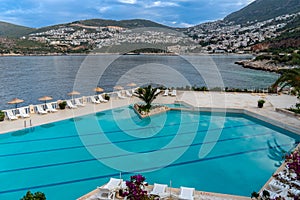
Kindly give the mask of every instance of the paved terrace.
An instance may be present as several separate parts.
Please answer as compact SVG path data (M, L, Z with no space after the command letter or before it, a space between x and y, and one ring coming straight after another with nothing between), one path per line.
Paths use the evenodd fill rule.
M214 111L223 110L238 112L242 112L290 130L299 134L300 134L300 118L286 115L275 111L275 108L286 108L296 104L297 100L296 96L282 95L278 95L276 96L272 95L244 93L207 92L178 91L176 97L167 96L167 97L159 95L154 103L166 104L173 103L176 101L183 101L200 109L201 110L210 110ZM80 116L98 112L105 110L124 106L135 103L140 102L139 98L133 97L132 98L122 99L113 98L107 103L96 104L86 103L86 107L80 107L77 109L70 109L60 110L55 113L50 113L45 115L35 114L31 114L30 118L20 119L12 121L6 120L0 123L1 126L0 133L5 133L22 129L24 129L24 120L27 126L30 124L30 119L33 126L35 126ZM262 109L257 108L257 100L263 98L267 101Z
M297 98L293 96L283 95L270 95L262 94L240 93L210 92L177 91L177 96L175 97L167 96L169 97L158 96L154 103L166 104L173 103L176 101L182 101L194 106L197 109L204 110L221 111L225 110L230 111L244 113L261 119L278 126L285 128L294 132L300 134L300 117L291 116L275 111L275 108L286 108L296 104ZM122 99L112 98L109 103L105 103L97 104L87 103L85 107L80 107L77 109L70 109L60 110L56 113L50 113L45 115L31 114L30 118L11 121L6 120L0 123L1 127L0 133L6 133L12 131L19 130L24 128L24 120L28 125L30 119L33 126L44 124L93 113L105 110L124 106L141 101L137 98L132 96L132 98ZM216 199L214 200L223 199L249 199L251 198L228 195L196 191L196 194L203 199ZM257 106L257 100L262 98L266 100L264 107L260 109ZM96 189L88 194L79 199L84 199L96 192ZM171 192L178 193L178 189L173 188Z

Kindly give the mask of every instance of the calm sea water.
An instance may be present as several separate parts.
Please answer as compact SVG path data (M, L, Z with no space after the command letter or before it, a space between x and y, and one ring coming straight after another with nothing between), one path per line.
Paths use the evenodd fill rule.
M113 91L113 86L118 85L126 86L129 82L134 82L140 85L152 83L164 85L168 87L202 86L206 86L210 88L215 87L254 88L265 88L271 85L276 79L277 75L273 73L245 69L233 63L238 60L252 58L248 55L238 55L198 56L152 56L140 55L136 56L102 55L96 56L57 56L23 57L0 57L0 67L1 71L0 76L1 83L0 88L0 108L5 109L14 107L6 103L14 97L24 99L24 103L19 106L41 103L37 99L45 95L52 96L54 100L68 98L67 93L73 90L77 90L83 95L93 95L93 87L100 86L107 92Z

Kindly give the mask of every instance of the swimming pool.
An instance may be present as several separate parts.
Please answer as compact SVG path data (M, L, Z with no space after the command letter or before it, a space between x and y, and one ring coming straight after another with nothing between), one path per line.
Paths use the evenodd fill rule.
M288 151L294 148L299 137L289 132L242 114L219 113L178 111L173 111L143 119L138 118L130 107L123 107L94 114L35 127L34 130L23 130L6 134L0 136L0 178L2 182L0 188L0 199L20 199L29 188L32 192L41 191L45 193L48 199L74 199L103 184L108 181L109 177L119 177L119 172L124 168L128 167L143 174L151 185L155 182L168 184L172 180L172 187L186 186L193 187L199 190L249 196L252 191L258 191L278 167L279 161L277 154L280 149ZM214 147L203 157L199 158L199 151L205 147ZM131 173L122 172L122 179L128 179ZM115 152L112 145L124 151ZM163 162L174 159L174 161L167 165ZM117 165L117 169L108 166ZM136 158L135 155L144 155ZM172 158L173 154L179 157ZM95 124L100 127L95 129Z

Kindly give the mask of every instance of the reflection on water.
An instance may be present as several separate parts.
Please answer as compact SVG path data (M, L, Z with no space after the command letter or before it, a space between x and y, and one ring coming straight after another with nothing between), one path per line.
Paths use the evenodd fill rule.
M0 109L12 108L6 102L16 97L24 99L24 102L18 106L41 103L37 99L43 95L52 96L54 101L60 99L70 98L66 94L73 90L73 85L79 70L83 66L87 66L89 70L85 77L81 80L80 84L82 87L81 95L90 95L95 94L91 87L84 87L93 81L91 80L96 80L94 87L98 84L108 92L113 91L113 87L118 83L125 87L128 83L133 82L139 85L151 83L163 83L170 87L185 87L188 83L189 85L204 86L208 84L217 86L220 84L214 80L215 75L220 73L224 86L238 88L267 87L273 83L278 76L274 73L258 71L243 68L234 64L234 61L251 58L251 56L243 55L193 56L147 56L143 55L135 56L101 55L97 56L45 56L23 57L0 57L0 67L1 71L0 78L2 84L0 86ZM106 60L113 60L107 69L103 64ZM99 77L100 70L104 71L103 76Z

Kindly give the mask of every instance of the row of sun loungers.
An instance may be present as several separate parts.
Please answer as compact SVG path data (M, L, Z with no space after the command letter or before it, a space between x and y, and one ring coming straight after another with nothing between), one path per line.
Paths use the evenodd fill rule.
M30 117L29 113L26 112L25 108L18 108L17 111L18 114L14 114L12 110L8 110L6 111L6 115L9 120L17 120L19 117L26 118ZM47 103L43 106L44 105L36 105L36 112L39 114L43 115L49 113L53 113L58 111L51 103ZM77 109L75 108L86 106L78 99L74 99L73 102L70 100L66 100L67 106L68 108L73 109ZM90 98L91 102L95 104L106 103L109 101L105 99L100 95L96 95L96 98L95 96L91 96ZM119 99L125 99L134 95L134 90L130 91L132 92L125 90L125 95L127 96L123 96L120 90L116 93ZM167 95L176 96L176 90L172 90L172 92L171 92L167 89L163 92L163 96L169 96ZM159 93L162 91L158 89L155 93Z
M288 168L286 167L284 170L279 172L278 174L274 175L273 179L268 183L267 187L262 190L261 195L263 195L263 191L267 191L270 195L270 199L275 199L280 196L283 197L288 200L289 199L295 199L293 198L288 196L295 196L299 197L300 195L300 181L296 179L296 174L294 173L290 173Z
M97 188L98 192L94 194L87 198L89 200L99 200L97 199L104 200L110 200L115 199L116 191L117 190L121 188L126 188L126 182L122 179L110 178L109 182L103 186ZM154 187L153 187L152 191L149 191L149 195L155 196L160 198L161 199L168 197L173 196L179 199L190 200L194 200L194 198L195 188L181 187L180 188L180 193L178 194L172 194L171 192L167 192L167 187L169 187L165 184L162 184L154 183Z

